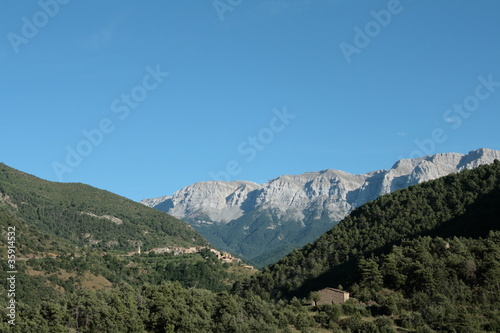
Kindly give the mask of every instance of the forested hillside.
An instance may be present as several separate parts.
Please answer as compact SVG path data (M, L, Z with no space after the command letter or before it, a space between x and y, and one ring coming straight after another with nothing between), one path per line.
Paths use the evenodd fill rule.
M430 235L450 237L455 236L487 236L489 230L500 229L500 207L498 203L500 199L500 161L491 165L479 167L475 170L466 170L458 174L447 176L386 195L357 209L340 223L322 236L318 240L287 256L271 267L264 269L263 273L250 282L249 289L269 292L274 299L294 295L306 295L311 289L340 284L347 285L352 284L357 278L352 272L360 258L386 253L403 240L425 235Z
M82 184L49 182L24 173L0 163L0 223L5 229L8 225L17 227L19 240L18 251L23 254L52 252L58 254L69 253L71 245L94 248L104 251L129 251L136 250L140 244L144 250L162 246L183 246L208 245L205 240L187 224L167 214L149 208L120 196ZM5 244L6 239L2 238L0 244Z
M234 291L250 290L266 298L277 299L295 296L306 297L311 292L328 286L344 288L352 292L354 296L364 301L375 301L382 313L412 322L409 327L428 326L439 331L452 329L463 332L500 330L500 231L500 166L500 161L491 165L483 166L418 185L384 196L359 208L315 242L295 251L261 273L234 286Z

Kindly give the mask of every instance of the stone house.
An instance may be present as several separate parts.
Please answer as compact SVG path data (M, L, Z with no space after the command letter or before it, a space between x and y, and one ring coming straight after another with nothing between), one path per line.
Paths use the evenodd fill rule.
M317 303L317 305L328 304L342 304L346 302L349 298L349 294L348 292L337 289L327 287L318 291L316 291L320 294L320 299ZM312 303L314 306L314 301Z

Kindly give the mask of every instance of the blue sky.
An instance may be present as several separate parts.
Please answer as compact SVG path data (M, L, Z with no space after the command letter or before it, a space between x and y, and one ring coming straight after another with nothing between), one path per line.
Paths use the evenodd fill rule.
M45 0L37 1L8 1L0 14L0 162L51 181L82 182L137 200L169 194L194 182L217 179L246 180L262 183L277 176L332 168L357 174L389 167L398 159L444 152L464 153L479 148L500 149L500 2L491 0L465 1L429 1L275 0L109 1Z

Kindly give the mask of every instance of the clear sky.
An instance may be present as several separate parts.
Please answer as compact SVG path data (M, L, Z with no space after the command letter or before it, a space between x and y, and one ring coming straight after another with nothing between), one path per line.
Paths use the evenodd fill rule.
M0 162L51 181L82 182L137 200L166 195L195 182L216 179L247 180L262 183L279 176L334 168L357 174L389 167L398 159L444 152L466 153L479 148L500 149L500 2L492 0L460 1L411 0L369 1L335 0L185 0L181 1L73 0L45 0L37 1L5 1L0 16Z

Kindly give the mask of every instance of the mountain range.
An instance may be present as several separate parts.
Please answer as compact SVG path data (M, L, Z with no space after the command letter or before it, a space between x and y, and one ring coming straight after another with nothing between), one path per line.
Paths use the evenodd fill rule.
M342 171L329 169L317 172L310 172L299 175L283 175L261 185L247 181L209 181L192 184L176 192L171 196L141 200L143 204L161 210L187 222L216 247L222 250L229 251L241 256L258 267L262 267L273 263L295 248L299 248L314 240L341 220L356 208L385 194L467 169L473 169L480 165L492 163L496 159L500 159L500 151L485 149L477 149L466 154L452 153L437 154L413 159L404 159L397 161L389 170L381 170L355 175Z

